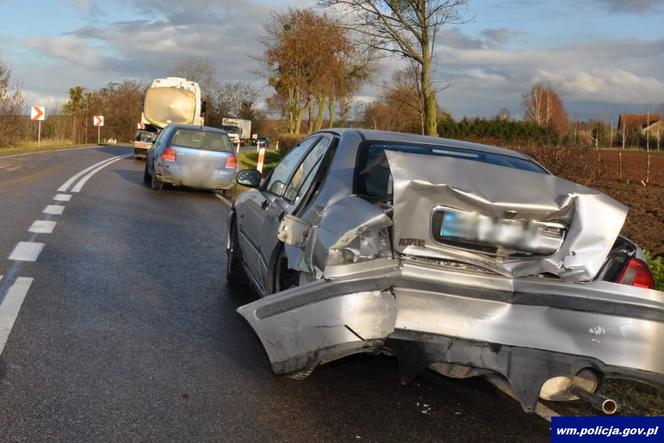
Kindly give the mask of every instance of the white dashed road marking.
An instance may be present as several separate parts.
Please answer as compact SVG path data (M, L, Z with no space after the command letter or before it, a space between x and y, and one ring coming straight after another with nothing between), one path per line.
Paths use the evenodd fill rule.
M44 220L35 220L29 229L29 232L41 234L50 234L53 232L56 222L52 221Z
M72 196L69 194L59 194L59 193L54 196L53 200L57 201L66 202L70 201Z
M13 262L4 277L0 276L0 355L3 350L23 302L33 281L33 278L23 277L17 277L24 262L35 262L46 244L34 241L39 234L51 234L56 226L56 222L49 220L47 215L46 220L35 220L27 231L33 233L28 241L22 241L17 244L8 258ZM84 177L73 187L72 192L79 192L91 177L105 167L132 154L112 157L94 164L84 169L68 179L59 189L53 200L60 202L67 202L71 200L72 194L65 194L69 189L79 178ZM47 205L42 212L48 215L61 215L66 207L62 205Z
M23 302L33 280L32 278L22 277L18 277L8 291L0 304L0 355L3 350Z
M65 206L57 205L48 205L43 211L44 214L56 215L60 215L63 213Z
M43 249L45 245L44 243L36 242L28 242L22 241L17 244L12 252L9 257L9 260L18 261L32 262L36 261L39 255Z

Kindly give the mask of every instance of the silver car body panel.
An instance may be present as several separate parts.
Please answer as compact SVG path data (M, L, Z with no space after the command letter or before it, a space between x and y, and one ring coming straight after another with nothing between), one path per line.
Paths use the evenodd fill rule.
M317 365L355 353L382 352L397 356L402 382L407 382L427 368L466 367L465 374L498 373L508 380L525 410L532 412L544 383L553 377L574 376L587 367L607 377L625 377L664 387L664 355L655 351L664 338L664 292L593 280L624 223L626 208L603 194L555 177L455 158L386 153L393 178L393 205L372 202L353 195L357 152L363 140L425 143L487 151L527 160L521 153L444 139L372 131L336 130L341 140L323 183L308 206L295 215L311 228L284 248L290 267L300 272L300 286L261 298L238 309L258 335L267 352L275 373L300 377L308 375ZM528 222L554 220L566 226L564 241L558 250L548 256L499 256L470 251L436 241L431 234L431 210L441 206L501 216L509 210ZM392 232L391 256L337 265L336 257L354 238L376 230ZM261 191L251 191L241 195L234 209L240 228L257 240L269 232L252 233L251 203Z
M232 152L212 151L188 148L172 145L176 152L176 162L166 161L158 156L155 163L156 174L160 181L175 185L187 186L204 189L229 189L234 185L235 173L235 168L225 168L226 162Z
M627 213L627 208L604 194L557 177L456 158L386 152L394 182L394 245L398 252L408 255L458 260L489 268L504 275L518 277L549 272L568 281L590 281L596 276L622 227ZM532 258L491 257L438 242L432 237L431 212L440 205L499 218L508 210L513 218L527 222L542 222L569 219L570 227L562 247L550 256ZM401 239L417 239L425 242L405 242Z
M589 284L567 283L541 278L516 279L494 275L480 275L410 260L381 260L334 267L327 278L269 296L239 308L238 312L246 318L261 340L277 374L306 375L318 365L353 353L385 351L397 355L403 380L409 380L435 363L448 363L497 372L510 381L526 411L534 408L542 385L547 379L558 376L573 376L585 368L598 369L607 376L626 377L664 386L664 355L653 351L664 338L664 293L605 282ZM537 354L537 361L516 369L512 357ZM409 342L405 350L399 343ZM509 350L509 357L499 356Z

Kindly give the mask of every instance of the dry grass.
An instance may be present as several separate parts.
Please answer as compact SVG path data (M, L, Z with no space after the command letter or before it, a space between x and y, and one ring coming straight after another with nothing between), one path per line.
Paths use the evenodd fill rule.
M8 154L13 154L17 153L45 151L69 148L73 148L94 145L92 144L75 144L68 140L55 140L43 139L38 147L36 141L25 141L19 142L16 146L6 147L0 147L0 156Z

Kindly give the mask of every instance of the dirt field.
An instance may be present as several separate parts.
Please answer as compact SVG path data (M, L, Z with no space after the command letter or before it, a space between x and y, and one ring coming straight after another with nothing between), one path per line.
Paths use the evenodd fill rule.
M654 153L650 156L650 178L648 183L644 186L646 180L647 156L646 152L623 152L621 161L618 151L548 148L523 148L519 150L527 153L535 158L557 175L601 191L622 202L630 208L622 233L635 241L654 256L664 256L664 154ZM620 179L620 167L622 163L622 179Z

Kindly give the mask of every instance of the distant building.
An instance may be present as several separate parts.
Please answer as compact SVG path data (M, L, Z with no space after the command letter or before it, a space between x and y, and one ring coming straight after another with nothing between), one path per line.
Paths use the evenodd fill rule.
M658 138L662 135L664 135L664 120L661 119L643 128L642 131L643 135L649 134L653 137L657 137Z
M633 131L637 131L640 133L648 132L651 130L643 131L647 128L651 128L653 125L658 124L664 120L660 114L656 113L650 114L621 114L618 123L618 131L623 133L623 126L625 133L630 133ZM650 133L657 132L657 129L656 129Z

